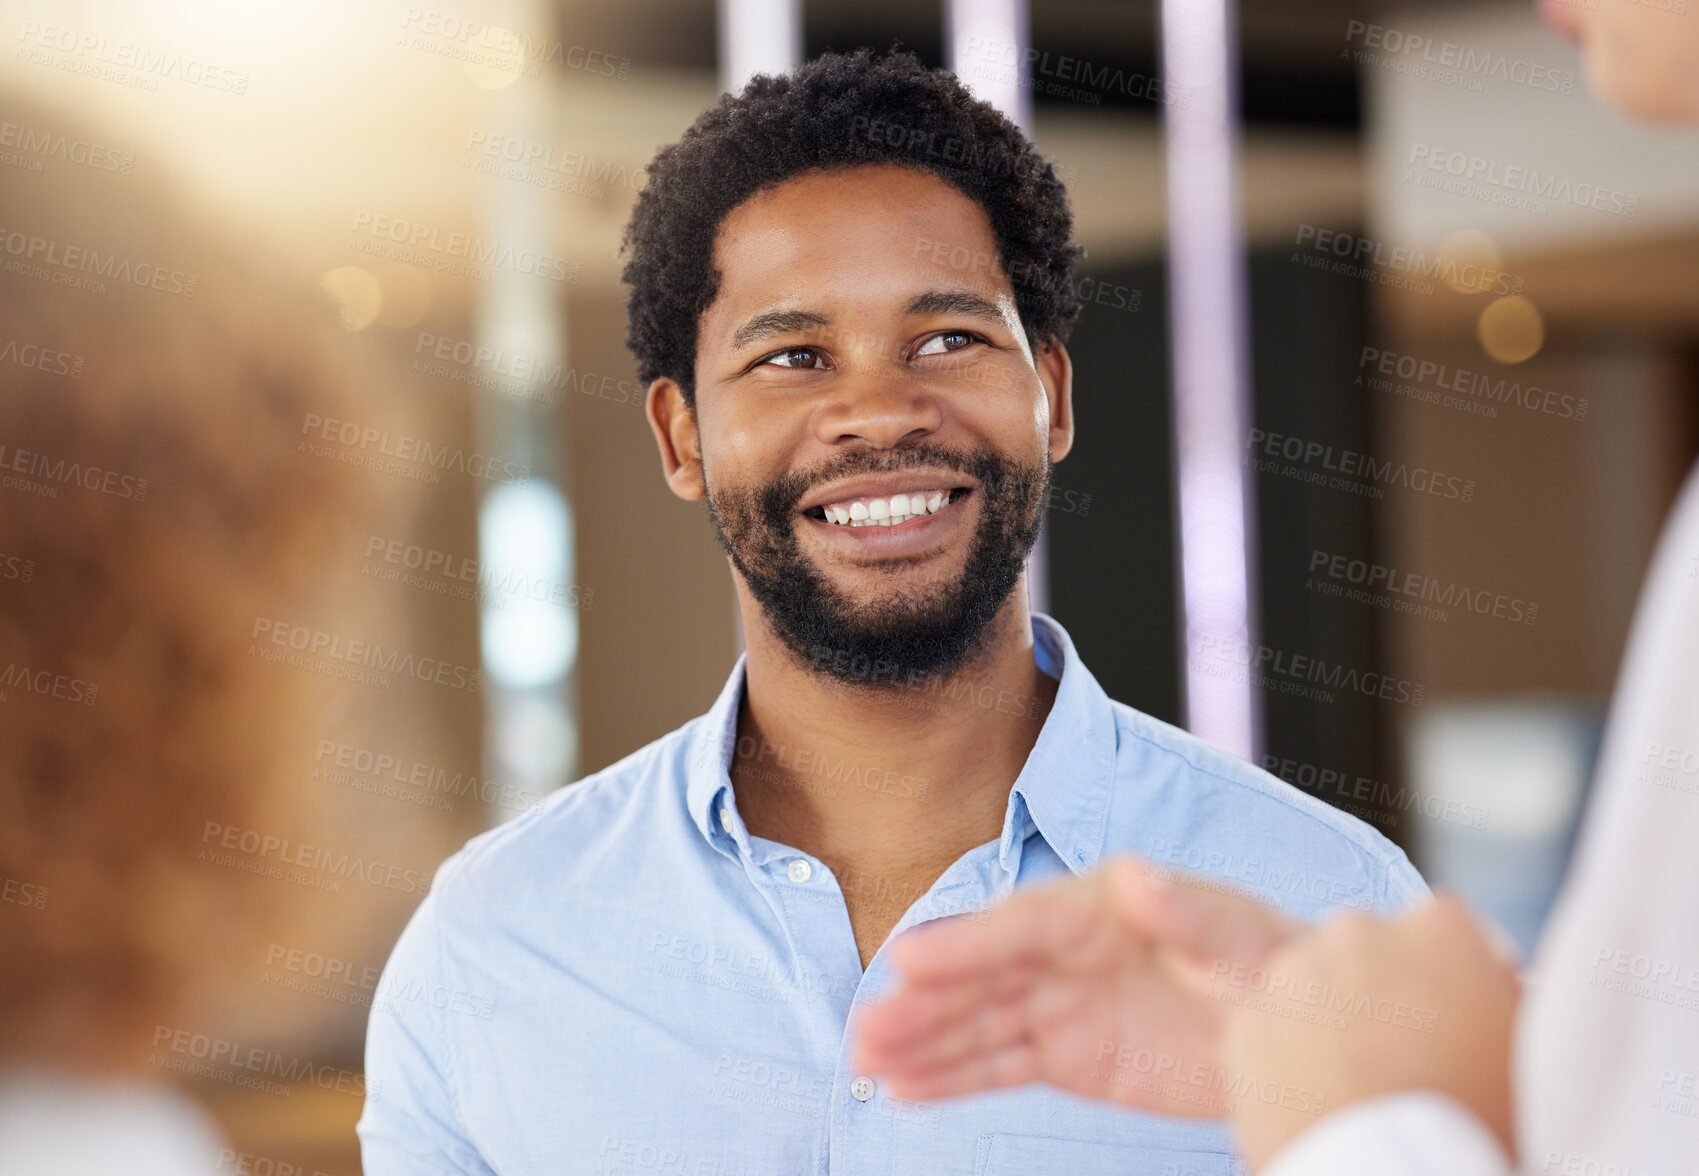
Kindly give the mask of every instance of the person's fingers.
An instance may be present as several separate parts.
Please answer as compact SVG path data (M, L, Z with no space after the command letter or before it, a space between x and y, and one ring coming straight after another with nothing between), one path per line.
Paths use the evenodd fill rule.
M1259 963L1305 927L1276 909L1214 881L1191 877L1133 857L1118 857L1103 864L1111 904L1129 930L1205 965L1220 961L1249 964Z
M862 1035L884 1050L923 1040L930 1042L947 1033L954 1033L985 1010L1028 1003L1035 990L1071 986L1061 982L1072 974L1116 968L1126 947L1115 940L1122 936L1098 899L1087 900L1077 888L1067 896L1037 895L1011 923L1024 924L1028 914L1061 903L1061 916L1051 920L1047 939L1017 929L1014 934L1028 934L1024 953L1013 958L983 956L974 964L964 957L952 971L928 972L924 967L905 973L897 990L880 1003L862 1012ZM947 929L941 928L931 942L922 939L914 950L927 957ZM894 957L893 966L901 971L905 956Z
M892 943L892 965L910 981L944 978L963 973L996 970L1019 962L1053 956L1091 932L1094 922L1103 917L1103 892L1098 880L1086 877L1023 890L987 911L940 920L906 932Z
M993 1055L1028 1034L1030 1019L1025 998L1019 997L982 1004L965 1016L934 1032L899 1041L885 1040L860 1054L869 1068L889 1072L920 1072L954 1065L978 1056Z
M1520 964L1520 953L1514 940L1506 930L1486 913L1475 909L1459 895L1443 890L1436 893L1428 908L1430 917L1442 920L1456 927L1461 935L1480 941L1491 956L1507 967L1514 969Z
M858 1033L882 1048L943 1032L971 1017L983 1006L1025 998L1044 971L1034 963L1019 963L1009 967L948 978L906 982L879 1003L864 1008L858 1016Z
M891 1092L904 1099L923 1100L951 1097L992 1089L1023 1085L1041 1080L1040 1057L1032 1041L1021 1038L996 1051L968 1056L931 1070L911 1071L888 1075L886 1081Z

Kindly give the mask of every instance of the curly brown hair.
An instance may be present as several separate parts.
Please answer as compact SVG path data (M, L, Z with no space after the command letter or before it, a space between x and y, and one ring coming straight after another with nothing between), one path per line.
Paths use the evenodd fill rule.
M1065 187L1017 126L993 106L974 97L951 72L926 67L912 53L823 53L787 76L757 75L739 95L726 94L701 114L679 141L658 151L624 234L628 296L628 345L639 361L639 379L672 378L692 404L698 321L716 295L719 276L713 265L714 238L726 215L752 196L805 171L870 164L895 164L929 172L955 186L985 210L1030 343L1065 341L1081 309L1072 276L1083 251L1071 243L1072 219Z
M330 305L279 280L191 221L179 196L132 175L15 174L0 186L0 224L22 239L5 241L0 287L0 791L0 1036L6 1056L102 1067L138 1065L150 1025L168 1022L193 998L197 979L265 927L286 888L198 861L208 820L287 829L292 798L276 779L273 754L307 702L299 674L270 673L248 654L252 619L312 594L326 554L358 517L365 498L346 468L296 454L307 411L332 412L354 383ZM30 110L31 125L64 125L56 116Z

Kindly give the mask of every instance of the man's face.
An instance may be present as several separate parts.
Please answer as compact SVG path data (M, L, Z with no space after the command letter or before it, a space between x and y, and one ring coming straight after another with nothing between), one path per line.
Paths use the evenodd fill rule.
M986 215L973 201L936 177L895 166L863 166L804 175L751 199L728 215L715 242L721 288L699 324L694 432L715 532L771 628L800 662L846 681L879 689L920 676L948 675L977 651L987 628L1019 582L1048 494L1050 465L1071 443L1067 358L1058 345L1032 356ZM672 477L675 490L691 480L687 469Z

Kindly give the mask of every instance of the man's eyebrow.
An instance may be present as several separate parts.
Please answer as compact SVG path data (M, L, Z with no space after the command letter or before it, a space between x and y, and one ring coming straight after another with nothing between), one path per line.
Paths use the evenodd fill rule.
M828 317L814 312L798 310L764 312L754 316L741 325L733 334L730 345L733 351L761 338L828 325Z
M996 304L967 290L928 291L913 299L904 310L909 316L959 314L1005 325L1006 321L1002 309Z
M996 304L967 290L940 290L922 293L911 300L903 312L909 316L960 314L997 324L1007 324L1002 309ZM729 342L733 351L769 336L829 326L829 317L817 312L803 310L766 311L753 316L737 328Z

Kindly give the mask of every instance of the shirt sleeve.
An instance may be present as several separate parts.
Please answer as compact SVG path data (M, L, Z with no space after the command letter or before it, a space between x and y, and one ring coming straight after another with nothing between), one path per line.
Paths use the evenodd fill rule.
M1377 905L1377 913L1383 917L1403 915L1431 899L1432 895L1429 887L1402 850L1393 846L1393 855L1386 864Z
M357 1127L365 1176L495 1176L469 1138L453 1088L452 1044L430 999L410 999L407 994L445 984L440 939L439 891L435 887L410 920L389 958L372 1004L366 1043L366 1101ZM441 883L446 865L436 880Z
M1328 1115L1296 1137L1260 1172L1259 1176L1512 1176L1510 1161L1492 1133L1457 1101L1434 1092L1412 1091L1365 1100Z

